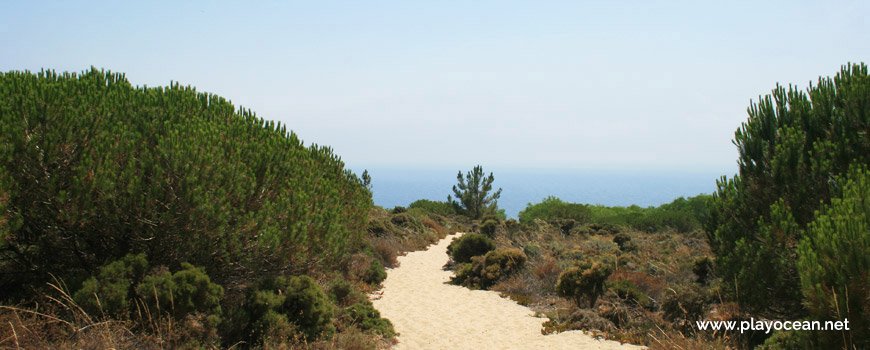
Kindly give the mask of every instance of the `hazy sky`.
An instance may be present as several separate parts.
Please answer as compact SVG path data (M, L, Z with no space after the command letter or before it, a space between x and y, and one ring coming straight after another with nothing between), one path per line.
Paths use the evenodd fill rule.
M0 1L0 70L81 70L94 66L124 73L134 85L166 85L173 80L224 96L265 118L284 122L306 142L331 145L351 167L416 166L468 168L478 163L500 167L627 169L671 169L734 172L737 153L731 142L734 131L745 118L749 101L769 92L777 82L807 87L809 81L836 73L842 64L867 60L870 55L869 1L672 1L273 1L220 2L156 1L118 2Z

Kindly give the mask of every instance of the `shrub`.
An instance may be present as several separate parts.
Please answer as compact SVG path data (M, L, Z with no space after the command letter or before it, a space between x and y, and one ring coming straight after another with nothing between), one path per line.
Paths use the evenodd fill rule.
M437 201L433 201L424 199L421 199L414 202L409 205L409 209L421 209L429 213L447 216L456 214L453 207L450 203Z
M713 261L707 256L697 258L693 261L692 272L697 276L696 282L703 284L708 284L713 277L713 267L714 269Z
M668 293L664 298L661 309L663 313L663 318L674 323L678 328L687 329L691 329L695 321L700 320L704 317L706 307L708 303L706 296L697 287L686 287L684 288L674 288L672 293Z
M647 295L631 282L627 280L617 280L615 281L607 282L607 289L614 291L619 298L627 301L635 305L645 308L649 308L651 304L649 297Z
M492 286L500 279L516 272L522 268L527 258L525 254L518 249L512 248L501 248L489 252L483 257L478 256L473 258L471 265L462 265L452 282L472 288L486 289Z
M452 257L455 262L460 263L466 263L470 262L473 256L479 256L495 249L495 243L487 236L481 234L467 233L451 242L447 249L448 254Z
M147 276L136 288L137 293L147 305L152 306L152 311L157 310L168 313L177 319L181 319L185 316L195 312L210 315L209 321L212 327L217 326L221 312L220 301L224 294L224 289L220 286L211 282L210 278L201 267L195 267L188 263L182 263L182 270L171 273L165 270L156 274Z
M390 220L393 224L400 226L408 226L413 225L417 222L412 216L404 212L399 212L401 213L393 214Z
M817 345L811 343L810 332L804 331L784 331L774 331L772 335L764 341L763 345L760 346L756 349L763 350L799 350L821 348Z
M351 305L364 300L368 298L363 294L348 281L340 278L339 278L330 283L327 289L330 300L337 305Z
M398 265L398 253L401 248L400 244L392 237L383 237L379 238L370 239L372 251L385 267L394 267Z
M498 227L498 223L497 221L492 219L489 219L484 221L482 225L480 227L480 232L485 235L491 238L494 238L494 236Z
M624 252L636 250L636 245L630 244L631 238L628 234L624 233L619 233L613 237L613 242L617 244L620 250L624 251Z
M391 213L395 215L395 214L399 214L407 212L407 208L401 206L397 206L392 209Z
M108 264L100 268L99 275L91 277L84 282L82 286L74 295L75 302L89 313L95 315L103 313L117 317L127 312L130 306L135 286L142 278L149 267L144 254L134 255L130 254L119 260Z
M368 284L372 285L376 285L381 283L387 278L387 274L384 267L378 259L374 258L370 259L369 267L365 271L361 279Z
M249 295L248 299L252 323L252 333L256 341L261 342L263 337L271 331L277 330L287 332L297 329L310 341L321 337L326 338L330 337L335 331L331 321L334 314L334 307L318 284L310 276L303 276L281 277L263 280Z
M536 219L540 219L546 221L560 219L569 220L573 220L580 223L586 223L590 221L591 214L586 205L573 203L568 203L550 195L539 203L535 204L529 203L526 208L518 214L520 223L531 223Z
M391 337L395 335L395 332L392 323L387 319L382 318L380 312L373 307L370 303L358 303L349 307L346 311L352 322L355 325L361 330L379 334L385 337Z
M598 262L592 263L587 262L575 267L568 268L560 274L556 287L557 293L561 296L573 299L578 306L582 305L582 299L586 297L590 308L594 306L596 300L604 292L606 280L612 271L612 267Z
M523 251L527 256L531 257L535 257L539 255L541 250L540 246L537 243L531 242L527 243L523 246Z

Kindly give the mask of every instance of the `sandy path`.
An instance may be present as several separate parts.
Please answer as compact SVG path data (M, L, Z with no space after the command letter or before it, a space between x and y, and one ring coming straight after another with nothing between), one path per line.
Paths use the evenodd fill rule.
M617 342L597 340L579 331L574 331L544 336L540 332L542 323L547 319L533 317L531 310L490 291L473 291L463 287L445 284L453 273L441 269L448 259L445 247L458 235L451 235L425 251L413 252L399 258L400 267L388 270L381 297L374 296L373 303L383 316L391 320L400 336L394 349L616 349L639 349L632 345L621 345Z

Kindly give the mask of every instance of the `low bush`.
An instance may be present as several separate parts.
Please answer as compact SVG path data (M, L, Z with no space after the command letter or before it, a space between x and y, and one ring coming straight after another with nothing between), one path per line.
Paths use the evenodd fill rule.
M527 256L531 257L535 257L539 255L541 251L541 248L537 243L531 242L527 243L523 246L523 251Z
M375 258L370 259L369 267L365 270L363 275L362 280L368 284L373 285L377 285L384 281L387 277L387 274L383 265L379 259Z
M429 213L447 216L450 215L457 215L453 207L450 203L437 201L433 201L424 199L421 199L414 202L409 205L409 209L421 209Z
M177 319L181 319L187 315L195 312L207 315L211 327L216 327L220 320L221 311L220 301L224 294L224 289L211 281L203 268L194 266L188 263L182 263L182 270L171 273L165 270L146 277L136 288L137 293L148 306L152 307L152 312L158 310L164 313L168 313Z
M327 289L330 300L336 305L345 306L351 305L368 299L366 296L356 288L349 281L339 278L330 283Z
M539 203L535 204L528 204L527 207L518 214L520 223L530 223L537 219L545 220L545 221L561 219L566 220L573 220L580 223L586 223L590 221L591 215L590 211L586 205L581 204L564 202L556 197L551 196L544 199Z
M577 266L566 269L560 275L556 287L557 293L561 296L573 299L578 306L581 306L584 298L588 301L587 305L591 308L599 296L604 293L605 285L605 281L612 272L612 268L605 264L598 262L592 263L586 262Z
M702 257L696 258L693 262L692 272L696 275L696 282L703 284L707 284L713 277L713 273L714 265L712 259L706 256Z
M663 319L673 322L675 327L686 330L693 326L695 321L700 320L704 317L708 301L703 292L695 287L688 287L674 288L673 291L666 294L662 303Z
M250 292L248 299L248 307L250 314L252 340L258 343L262 342L263 338L272 334L293 334L297 330L303 334L308 341L320 338L329 338L335 330L331 320L334 314L335 308L321 288L310 276L303 276L280 277L261 281L257 287Z
M607 282L606 286L609 290L613 290L619 298L635 305L645 308L649 308L651 304L649 297L629 280L617 280L615 281Z
M119 317L129 311L131 301L135 291L135 287L145 274L149 266L144 254L126 256L119 260L108 264L100 268L98 276L93 276L86 280L81 287L74 295L74 299L79 306L92 315L99 315L103 314L115 317Z
M470 262L472 257L483 255L496 248L495 243L487 236L481 234L467 233L451 242L447 249L448 254L451 256L456 263L466 263Z
M452 280L453 283L473 288L487 289L497 282L501 278L508 276L516 272L522 268L527 258L525 254L518 249L512 248L501 248L489 252L483 257L478 256L472 258L472 263L463 265L457 273L456 277Z
M368 332L379 334L385 337L391 337L395 335L395 332L392 323L387 319L382 318L380 312L373 307L369 302L358 303L351 306L345 311L353 324L361 330Z
M492 219L488 219L483 222L480 227L480 232L488 237L493 238L494 238L496 231L498 227L498 223L497 221Z

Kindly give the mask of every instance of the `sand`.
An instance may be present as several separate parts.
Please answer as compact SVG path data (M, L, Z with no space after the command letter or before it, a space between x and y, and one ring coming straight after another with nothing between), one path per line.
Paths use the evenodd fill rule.
M399 334L398 343L393 349L618 349L638 349L642 347L610 341L598 340L580 331L573 331L545 336L541 334L542 323L547 320L533 316L533 311L491 291L475 291L462 287L446 284L453 273L442 269L448 260L446 252L447 245L460 234L454 234L423 251L413 252L399 258L399 267L388 270L388 276L381 291L371 296L374 304L384 317L391 320Z

